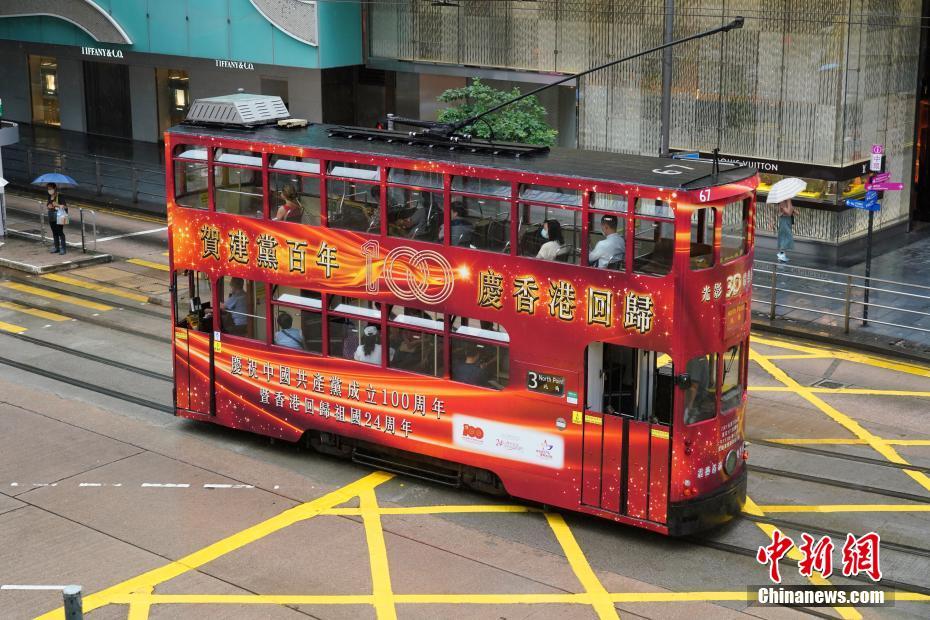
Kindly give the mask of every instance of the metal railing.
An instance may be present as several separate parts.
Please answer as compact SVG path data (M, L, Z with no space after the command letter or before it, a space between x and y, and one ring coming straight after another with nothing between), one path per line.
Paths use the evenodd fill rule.
M81 232L81 246L83 254L88 252L88 244L92 244L92 251L96 252L97 248L97 240L98 232L96 220L96 212L91 209L81 207L79 210L79 216ZM39 201L39 229L42 242L46 242L51 239L46 235L50 229L48 222L48 210L43 202ZM91 233L88 237L87 230L88 220L91 227ZM85 213L89 214L90 218L85 218Z
M853 274L801 267L756 260L753 269L753 305L767 307L768 318L773 321L777 318L809 322L843 328L844 333L850 333L851 329L873 324L897 330L891 334L898 337L910 330L930 335L930 286L919 285ZM890 331L878 329L882 334Z
M73 177L79 187L67 190L70 195L95 199L105 198L119 202L144 203L165 210L165 167L139 165L133 161L104 156L50 149L28 145L19 144L4 149L4 174L10 180L27 185L38 175L47 172L58 172Z

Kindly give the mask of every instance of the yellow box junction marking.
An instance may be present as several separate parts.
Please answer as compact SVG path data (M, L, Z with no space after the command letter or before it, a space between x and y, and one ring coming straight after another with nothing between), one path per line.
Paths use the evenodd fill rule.
M13 302L0 301L0 308L4 308L38 317L48 320L60 322L63 321L69 321L70 319L63 315L56 313L43 310L30 308Z
M751 350L750 356L771 375L804 399L819 409L829 417L845 428L891 462L904 465L910 464L882 439L868 431L856 421L836 409L818 397L807 387L799 383L763 356ZM926 490L930 491L930 479L923 473L915 470L905 469L905 473Z
M840 349L824 349L806 345L801 345L781 340L762 337L753 334L750 342L796 351L811 356L811 359L816 357L841 359L843 360L925 377L930 377L930 367L915 363L901 362L861 353ZM771 357L762 355L767 359Z
M791 445L866 445L866 442L860 439L822 438L780 438L776 439L769 439L766 441ZM887 439L882 440L889 445L908 446L930 446L930 439L899 440Z
M383 528L376 498L374 488L366 488L359 495L359 508L363 520L368 548L375 610L379 620L396 620L396 609L394 605L389 566Z
M0 282L0 286L21 292L47 298L90 309L100 311L108 311L113 309L112 306L90 301L88 301L60 293L49 291L35 287L15 282Z
M27 331L27 328L13 324L0 321L0 330L4 331L18 334Z
M620 619L607 591L592 569L571 531L561 515L556 513L545 513L546 518L565 554L573 571L584 589L588 600L600 619Z
M47 274L40 277L50 280L81 288L82 288L142 303L148 303L149 296L128 292L118 289L57 274Z
M160 263L145 260L141 259L131 258L126 260L126 262L137 265L154 269L162 271L170 271L170 267L168 265Z

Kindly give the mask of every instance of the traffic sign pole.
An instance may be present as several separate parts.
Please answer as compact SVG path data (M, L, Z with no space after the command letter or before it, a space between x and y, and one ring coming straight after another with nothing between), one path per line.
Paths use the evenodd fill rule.
M868 326L868 320L871 264L872 254L872 241L874 217L875 211L870 209L868 219L867 248L865 278L865 287L862 326Z

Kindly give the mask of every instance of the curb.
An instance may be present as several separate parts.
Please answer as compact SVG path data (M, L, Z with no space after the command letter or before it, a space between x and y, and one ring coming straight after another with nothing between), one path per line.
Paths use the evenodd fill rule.
M901 339L897 340L900 346L875 342L869 342L867 338L878 338L870 335L863 338L858 338L845 334L840 331L826 330L822 327L817 330L783 323L776 319L774 323L767 319L763 320L753 318L751 325L753 330L771 333L784 336L795 337L819 343L902 359L923 364L930 364L930 352L925 345Z
M92 265L108 263L113 261L113 256L106 254L83 254L73 259L48 265L40 266L13 260L8 258L0 257L0 266L35 275L40 275L44 274L71 270ZM26 233L7 229L7 236L35 241L38 236L31 233ZM80 248L80 244L68 243L70 247Z

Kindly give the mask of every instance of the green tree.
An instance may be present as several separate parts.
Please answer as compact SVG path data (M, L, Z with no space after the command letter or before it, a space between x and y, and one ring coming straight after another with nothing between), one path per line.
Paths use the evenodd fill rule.
M499 111L484 117L473 125L466 125L461 131L479 138L550 146L554 144L558 132L546 123L545 118L547 113L536 97L532 96L506 107ZM520 95L520 90L516 87L508 91L495 89L474 78L470 84L462 88L448 89L437 98L440 103L458 103L439 112L438 121L445 123L453 123L464 120Z

